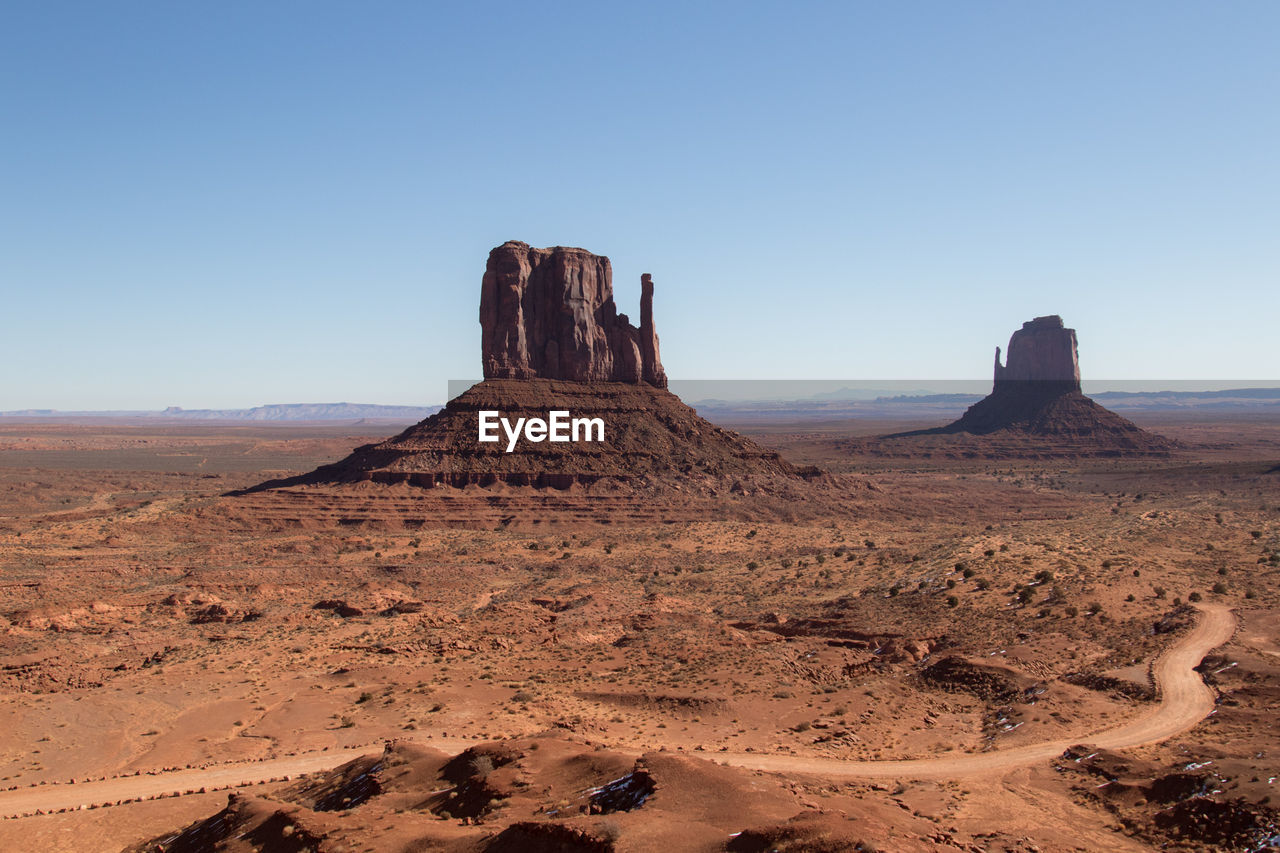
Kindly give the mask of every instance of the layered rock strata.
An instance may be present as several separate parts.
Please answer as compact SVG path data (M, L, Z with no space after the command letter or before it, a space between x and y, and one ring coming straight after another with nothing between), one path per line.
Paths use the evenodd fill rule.
M735 433L714 426L665 389L625 383L578 383L543 379L497 380L482 381L448 403L445 409L388 440L358 448L346 459L285 483L401 483L422 487L506 484L520 486L563 488L606 480L645 486L679 482L740 484L745 490L772 478L797 479L798 471L780 456ZM551 410L567 410L576 417L599 418L606 424L603 442L558 443L520 441L514 453L505 451L505 440L486 444L476 441L480 411L499 411L513 423L520 418L546 417Z

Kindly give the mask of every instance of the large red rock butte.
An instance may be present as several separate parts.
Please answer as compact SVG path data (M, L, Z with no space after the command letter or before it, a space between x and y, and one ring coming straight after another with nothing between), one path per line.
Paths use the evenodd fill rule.
M667 379L660 362L658 341L653 322L653 284L650 274L642 275L641 327L632 326L627 315L618 313L613 298L610 260L578 248L557 247L540 249L518 241L509 241L491 251L482 283L480 321L482 328L482 360L485 379L556 379L585 382L610 381L667 388Z
M815 478L817 471L799 471L775 453L707 421L667 390L667 378L660 362L652 309L653 285L649 274L642 277L641 325L637 329L614 306L609 258L575 248L538 249L512 240L492 250L482 281L480 314L484 380L448 402L443 410L389 439L357 448L347 458L299 477L265 482L249 492L305 485L362 483L403 484L428 488L502 485L562 489L602 482L694 494L780 494ZM506 452L502 442L480 443L477 438L480 411L497 411L513 423L519 418L544 418L559 409L575 417L600 418L606 424L603 442L522 442L516 452Z

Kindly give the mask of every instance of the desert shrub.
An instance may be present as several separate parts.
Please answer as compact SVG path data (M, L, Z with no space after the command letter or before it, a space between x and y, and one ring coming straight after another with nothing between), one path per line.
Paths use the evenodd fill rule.
M946 601L948 606L954 608L958 606L959 602L958 597L952 595L947 597Z
M1099 601L1094 601L1089 604L1087 612L1091 614L1097 614L1103 612L1103 606Z
M1202 600L1202 595L1197 591L1193 591L1188 595L1188 600L1194 602L1198 602Z
M1221 594L1226 594L1228 590L1226 584L1221 582L1219 582L1214 584L1212 591L1216 594L1223 595Z
M748 562L746 567L750 570L755 570L759 568L759 563L755 561Z

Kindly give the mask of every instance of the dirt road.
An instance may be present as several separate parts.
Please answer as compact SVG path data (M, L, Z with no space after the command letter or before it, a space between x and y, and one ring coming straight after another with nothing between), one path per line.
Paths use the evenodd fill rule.
M1153 674L1162 694L1160 702L1126 724L1085 736L983 753L946 755L925 759L855 762L826 758L746 753L710 753L708 758L746 768L817 775L832 778L953 778L979 774L990 775L1053 758L1072 744L1086 743L1115 750L1160 741L1191 728L1213 710L1214 694L1193 669L1207 653L1230 639L1237 625L1229 607L1204 603L1198 625L1156 661ZM14 817L135 799L247 785L331 768L376 750L366 747L286 757L265 761L70 784L58 784L0 792L0 817ZM458 738L433 738L423 743L450 752L460 751L477 742Z
M1194 669L1205 655L1231 638L1237 625L1230 609L1223 605L1200 605L1201 618L1191 631L1157 660L1153 674L1162 694L1160 702L1126 724L1090 735L983 753L945 755L933 758L895 761L847 762L831 759L745 753L731 754L719 753L714 757L738 766L773 771L802 772L836 778L949 778L980 774L989 774L1050 759L1074 744L1085 743L1109 749L1121 749L1161 741L1191 728L1213 710L1215 695Z

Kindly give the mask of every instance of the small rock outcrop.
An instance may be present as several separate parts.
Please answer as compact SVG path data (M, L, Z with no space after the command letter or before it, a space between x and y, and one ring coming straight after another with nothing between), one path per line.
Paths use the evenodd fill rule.
M650 274L642 275L641 318L639 329L631 324L627 315L618 313L613 298L610 259L578 248L557 247L540 249L519 241L509 241L491 251L483 279L479 317L482 328L482 365L485 379L554 379L584 382L618 382L667 388L667 379L660 362L658 340L653 321L653 284Z

